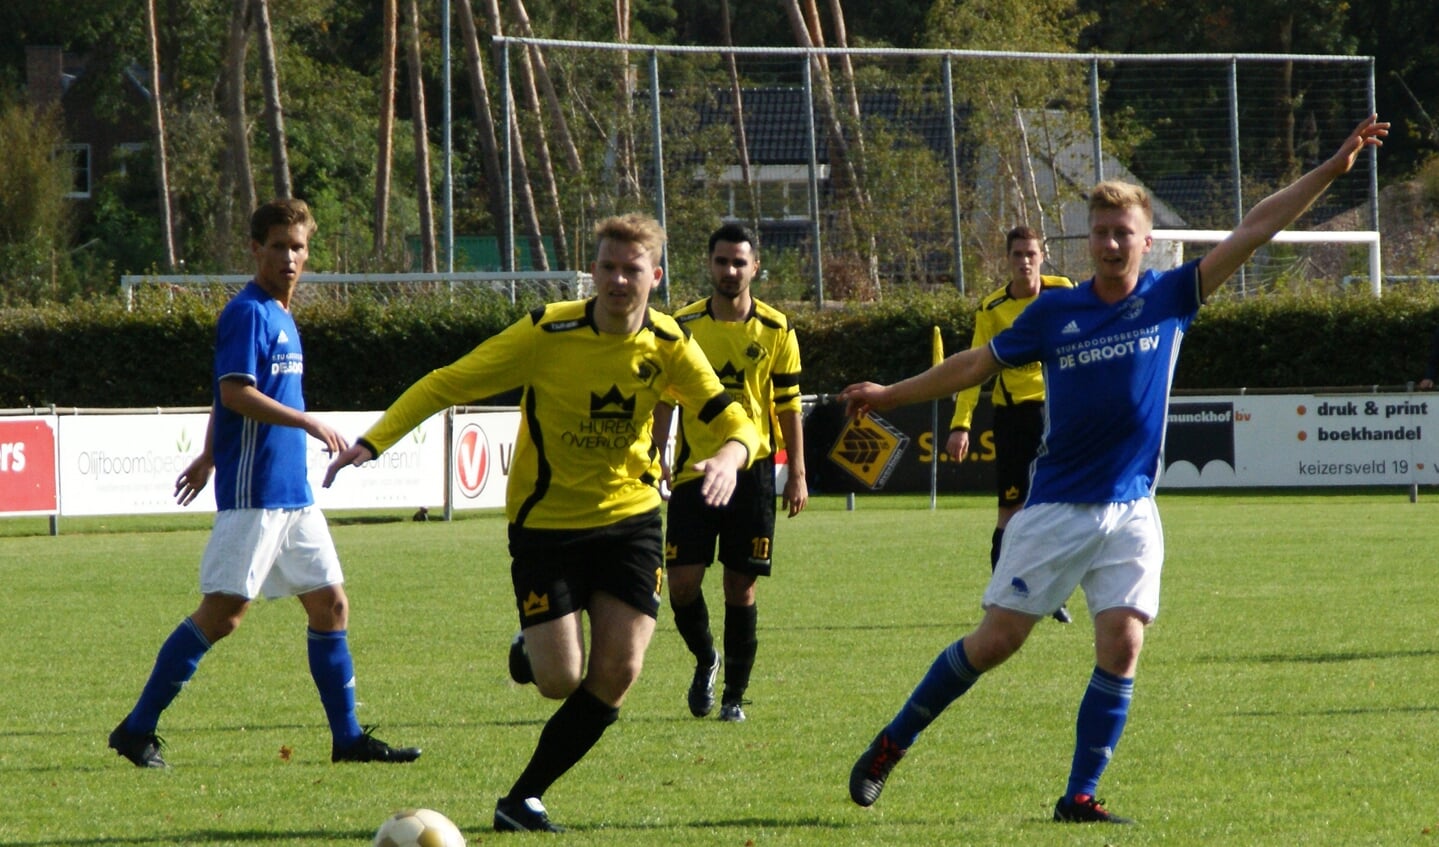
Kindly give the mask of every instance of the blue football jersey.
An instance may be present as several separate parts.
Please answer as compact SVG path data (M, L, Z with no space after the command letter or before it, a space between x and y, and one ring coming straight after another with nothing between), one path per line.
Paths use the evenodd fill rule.
M1047 388L1045 433L1032 469L1028 503L1058 502L1081 503L1125 502L1152 494L1160 471L1170 389L1182 337L1200 308L1198 260L1162 273L1146 270L1127 299L1108 305L1095 294L1092 279L1072 289L1052 291L1034 301L1009 328L991 340L990 349L1005 368L1041 361Z
M260 392L286 406L303 411L305 407L302 392L303 356L298 330L290 312L252 281L224 307L218 321L214 371L215 423L214 440L216 499L219 510L246 508L300 508L314 503L307 477L305 430L294 427L263 424L226 409L219 401L221 380L238 378L254 385Z

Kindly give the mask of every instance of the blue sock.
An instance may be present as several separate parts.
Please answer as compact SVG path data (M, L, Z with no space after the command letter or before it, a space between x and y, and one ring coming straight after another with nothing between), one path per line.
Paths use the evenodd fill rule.
M194 674L201 659L211 646L191 619L186 617L168 637L158 652L153 669L134 708L127 717L126 724L129 731L143 734L155 732L161 712L170 705Z
M901 749L908 749L924 729L952 702L967 691L977 680L981 674L968 663L962 639L953 643L941 652L899 712L884 731Z
M1078 794L1093 796L1100 778L1117 746L1126 722L1133 691L1133 679L1115 676L1096 667L1079 707L1076 723L1076 744L1065 797L1072 797Z
M335 745L342 750L361 738L362 730L356 717L353 662L348 648L346 631L323 632L307 629L307 640L309 664L330 728Z

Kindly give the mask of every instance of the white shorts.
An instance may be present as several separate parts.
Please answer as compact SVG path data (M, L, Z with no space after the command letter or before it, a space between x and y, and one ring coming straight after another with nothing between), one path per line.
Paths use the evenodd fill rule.
M1091 617L1110 608L1132 608L1150 621L1157 617L1164 550L1162 529L1153 497L1121 503L1086 504L1046 503L1022 508L1006 526L996 569L982 600L985 607L995 606L1041 617L1053 612L1068 599L1075 587L1082 585Z
M315 506L298 509L239 509L219 511L201 561L200 586L202 593L239 595L252 600L261 594L271 599L302 594L327 586L341 584L344 575L323 513Z

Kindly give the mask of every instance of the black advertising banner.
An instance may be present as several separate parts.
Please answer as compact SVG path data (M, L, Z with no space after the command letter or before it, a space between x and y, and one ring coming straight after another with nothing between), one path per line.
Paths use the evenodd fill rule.
M938 456L938 492L994 491L994 454L991 428L992 410L987 393L983 394L974 414L970 453L963 462L954 462L943 452L954 407L952 399L940 402L938 442L932 429L932 404L916 404L869 416L861 422L845 417L843 405L827 395L818 397L805 420L806 463L809 489L816 493L862 493L871 492L926 493L930 492L931 465Z

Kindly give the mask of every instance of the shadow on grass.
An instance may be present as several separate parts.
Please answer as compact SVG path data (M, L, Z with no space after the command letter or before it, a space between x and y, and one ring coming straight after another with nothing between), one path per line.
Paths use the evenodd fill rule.
M274 842L280 834L270 830L200 830L191 832L163 834L152 834L75 839L59 838L28 841L4 841L0 843L9 847L60 847L72 845L194 845ZM350 842L368 842L375 834L371 831L349 831L315 830L283 833L285 840L313 840L331 843Z
M1205 657L1199 660L1204 663L1227 664L1257 663L1262 664L1328 664L1358 661L1368 661L1415 658L1428 658L1439 656L1439 648L1376 651L1372 650L1338 651L1309 653L1270 653L1247 656L1237 656L1233 655Z

